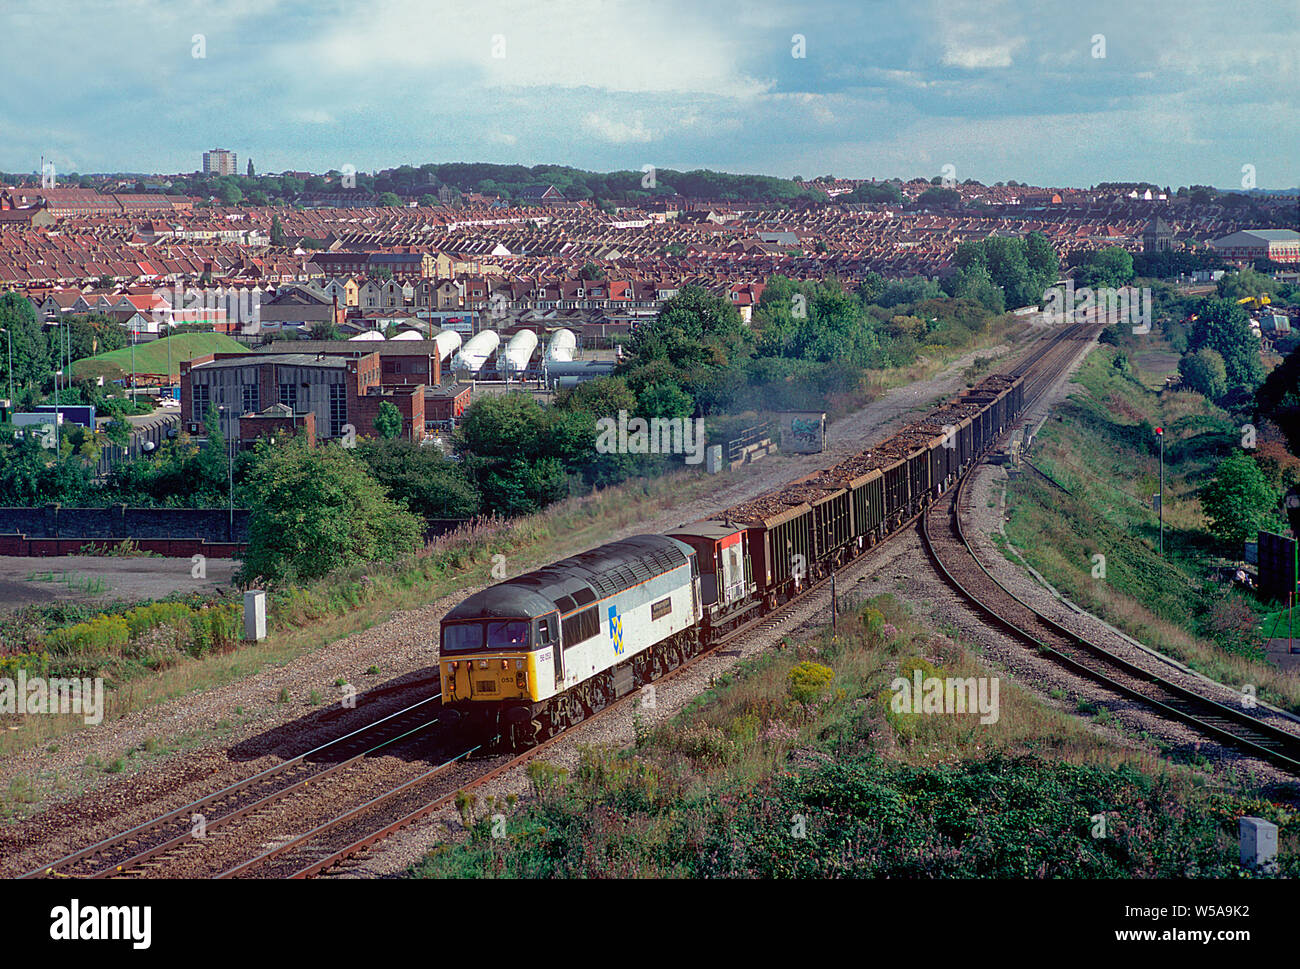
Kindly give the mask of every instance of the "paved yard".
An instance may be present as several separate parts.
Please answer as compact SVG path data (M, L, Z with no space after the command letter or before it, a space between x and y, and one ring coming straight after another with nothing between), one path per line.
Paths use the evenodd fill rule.
M176 591L211 591L218 587L229 590L232 575L239 565L237 560L209 558L204 564L207 577L194 578L194 563L188 558L117 557L103 556L50 556L46 557L0 557L0 609L53 600L99 601L155 599Z

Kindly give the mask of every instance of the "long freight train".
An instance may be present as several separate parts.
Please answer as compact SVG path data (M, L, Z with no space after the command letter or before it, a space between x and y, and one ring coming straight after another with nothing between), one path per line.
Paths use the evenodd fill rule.
M494 585L466 598L445 616L441 625L441 681L444 710L517 747L526 746L589 715L681 664L740 625L775 608L892 534L951 486L992 446L1023 408L1023 379L995 374L872 449L706 519L657 535L642 535L610 543Z

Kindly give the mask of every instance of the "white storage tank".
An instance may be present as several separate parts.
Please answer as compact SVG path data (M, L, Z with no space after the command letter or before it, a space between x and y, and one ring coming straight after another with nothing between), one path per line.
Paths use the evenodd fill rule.
M473 374L479 373L485 363L496 351L500 343L500 338L494 330L484 330L474 336L460 348L453 361L453 370L466 370Z
M443 329L434 338L440 360L445 362L461 347L462 337L457 331Z
M576 337L573 332L567 329L560 329L551 336L546 353L545 358L548 363L559 362L569 362L573 360L576 344Z
M512 336L498 362L498 368L505 379L516 377L526 370L538 343L537 335L532 330L521 330Z

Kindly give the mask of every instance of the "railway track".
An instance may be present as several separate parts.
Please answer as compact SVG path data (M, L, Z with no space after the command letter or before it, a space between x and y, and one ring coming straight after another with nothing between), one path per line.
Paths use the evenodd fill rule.
M437 719L434 696L126 831L28 873L24 877L138 877L161 872L194 844L194 818L199 814L209 832L268 811L307 788L400 745L426 740ZM362 852L397 831L450 805L458 794L471 790L538 756L575 727L638 696L632 692L517 756L499 755L469 759L480 747L471 747L410 778L252 856L214 870L214 877L301 878L316 875ZM657 685L685 672L703 659L753 636L777 629L796 611L830 608L836 581L851 580L871 558L869 553L857 556L834 577L823 577L794 598L744 624L655 680ZM1083 323L1045 337L1026 352L1013 373L1026 374L1035 395L1076 355L1078 340L1092 337ZM923 511L896 529L877 548L925 517Z
M94 878L117 877L158 867L195 840L196 820L200 818L204 835L238 821L340 771L421 735L437 723L440 694L427 698L344 735L112 837L65 856L21 877L67 877Z
M218 874L218 878L250 877L299 879L315 876L363 852L398 831L449 806L458 794L473 790L540 755L574 729L614 709L634 701L640 695L634 692L613 702L574 725L558 732L517 756L468 761L468 755L479 748L473 748L418 777L324 823L298 837ZM803 594L733 630L703 650L653 681L657 687L686 672L703 660L740 643L748 637L775 630L789 620L795 611L829 609L837 580L851 579L868 564L869 555L860 555L834 578L827 576L809 586ZM907 526L918 520L919 515L891 534L877 549L906 531ZM457 785L457 778L469 777Z
M1033 609L994 578L977 558L962 525L962 516L970 510L969 475L927 509L921 519L921 533L926 552L939 574L991 624L1056 659L1061 665L1215 741L1270 762L1300 776L1300 737L1258 719L1246 711L1218 702L1140 666L1076 634ZM1045 374L1034 383L1034 398L1056 378ZM1032 401L1026 389L1026 410Z

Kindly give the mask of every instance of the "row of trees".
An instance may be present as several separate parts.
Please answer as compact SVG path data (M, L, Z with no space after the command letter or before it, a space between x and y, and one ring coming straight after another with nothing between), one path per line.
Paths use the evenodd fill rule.
M1003 307L1018 307L1039 304L1047 288L1057 279L1060 271L1059 258L1047 238L1040 232L1033 232L1023 237L995 237L979 241L973 240L961 243L954 254L955 271L948 288L951 295L977 300L992 312L1001 312Z

